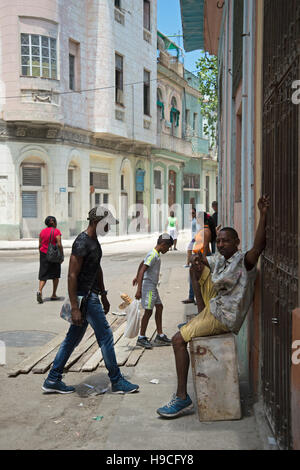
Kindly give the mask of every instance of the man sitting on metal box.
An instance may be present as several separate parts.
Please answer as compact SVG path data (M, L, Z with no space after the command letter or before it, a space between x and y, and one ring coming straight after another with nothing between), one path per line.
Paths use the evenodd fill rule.
M237 232L232 227L225 227L218 231L216 242L218 253L207 258L200 253L193 256L190 271L198 308L198 314L192 320L180 327L180 331L173 336L172 341L175 357L177 376L177 391L170 402L156 411L159 415L166 418L175 418L193 408L192 400L187 393L187 382L190 358L187 349L187 344L195 337L210 336L232 332L238 334L253 299L255 278L257 273L256 264L266 244L266 222L268 209L270 204L268 196L262 196L257 203L260 213L260 218L255 237L253 248L245 253L238 249L240 242Z

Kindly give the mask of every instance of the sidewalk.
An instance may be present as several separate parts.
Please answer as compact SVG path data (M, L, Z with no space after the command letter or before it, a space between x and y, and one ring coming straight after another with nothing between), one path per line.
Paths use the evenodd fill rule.
M42 374L21 374L17 377L8 377L7 371L32 355L41 346L36 346L31 342L40 338L42 334L65 335L68 325L59 317L60 303L45 302L41 305L37 303L33 295L36 284L37 260L24 258L16 261L18 272L15 278L11 276L8 284L5 279L0 283L3 293L2 308L7 314L2 322L2 331L17 333L25 345L7 344L7 364L0 368L0 381L2 393L2 413L1 418L3 425L0 429L0 449L15 450L16 446L21 450L53 449L68 450L170 450L255 450L263 448L259 427L254 415L246 416L236 421L200 422L197 413L197 404L191 371L188 380L188 391L195 405L194 413L174 420L166 420L159 417L156 409L168 403L176 389L176 377L173 347L156 348L145 350L138 363L133 367L121 366L122 373L131 381L141 386L138 393L121 396L111 394L110 390L103 395L83 396L80 392L84 384L110 386L106 369L102 366L91 372L66 372L64 382L76 386L76 393L68 395L44 395L40 388L48 373ZM159 292L164 305L163 320L163 331L171 338L178 330L177 325L184 321L186 313L195 313L195 306L181 304L188 293L188 270L183 267L186 259L185 249L188 238L181 236L179 240L178 251L165 254L162 260L161 281ZM119 292L128 290L143 253L151 242L150 238L142 242L130 242L130 248L124 243L117 252L112 254L113 249L105 249L109 253L102 259L112 312L120 302ZM60 292L66 292L67 263L63 268ZM144 234L155 239L157 234ZM141 235L136 235L129 240L137 240ZM152 315L149 326L155 322ZM98 422L94 417L104 417ZM120 241L120 237L115 237L114 241ZM9 266L9 258L4 266ZM157 383L151 383L154 378Z
M34 250L38 249L39 241L38 239L22 239L13 241L0 240L0 251L30 250ZM101 245L121 242L151 238L159 235L159 232L154 232L150 233L146 233L128 234L117 236L109 235L105 237L101 237ZM62 239L63 247L66 248L71 248L76 236L71 239ZM186 233L183 231L179 233Z

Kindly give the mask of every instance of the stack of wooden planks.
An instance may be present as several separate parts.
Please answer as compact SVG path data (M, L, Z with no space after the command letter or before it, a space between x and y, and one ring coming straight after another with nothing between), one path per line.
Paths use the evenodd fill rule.
M73 352L65 367L65 371L78 372L88 372L93 371L99 367L105 367L102 355L92 328L89 326L81 342ZM119 366L124 366L131 367L136 365L144 352L144 348L136 347L137 338L130 339L125 337L124 333L126 325L126 317L117 317L108 313L107 318L113 333L116 357ZM9 377L15 377L21 374L26 374L30 372L38 374L44 374L51 366L61 344L65 337L66 334L58 335L37 351L7 372ZM150 322L147 331L149 338L153 337L156 331L156 325Z

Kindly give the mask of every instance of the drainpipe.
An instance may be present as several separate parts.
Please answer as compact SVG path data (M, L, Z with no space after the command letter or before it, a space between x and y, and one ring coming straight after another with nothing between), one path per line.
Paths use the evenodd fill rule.
M254 14L255 2L250 2L249 21L249 33L250 35L248 39L249 49L249 53L248 60L249 64L248 75L249 84L248 91L249 95L248 100L248 158L247 160L248 164L247 176L248 174L248 244L247 248L251 248L254 241L254 220L255 212L254 189L254 130L254 67L255 41L255 27Z
M246 242L246 226L247 222L246 205L246 163L248 156L247 147L248 141L247 143L248 125L252 123L247 123L248 103L248 75L247 70L248 50L247 46L249 39L248 35L243 35L243 60L242 83L242 120L241 165L241 184L242 206L242 251L246 250L247 243ZM248 31L248 0L244 0L243 25L243 33L246 34Z
M249 33L248 18L248 0L244 0L243 25L243 60L242 83L242 121L241 170L241 186L242 208L242 251L246 251L247 243L247 234L248 210L246 204L248 193L246 183L246 171L248 166L247 161L251 154L249 156L249 136L251 125L248 114L249 110L249 100L248 96L249 90L248 86L249 80L248 60L249 60L248 50L249 36L244 34ZM249 346L248 335L248 318L246 318L237 338L237 344L240 373L240 380L241 394L244 400L248 401L249 391L249 354L248 350Z

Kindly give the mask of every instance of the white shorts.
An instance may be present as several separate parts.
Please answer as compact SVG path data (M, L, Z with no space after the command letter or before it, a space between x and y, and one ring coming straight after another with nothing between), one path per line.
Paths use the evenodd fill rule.
M178 235L176 228L168 228L168 234L174 239L172 240L176 240Z

